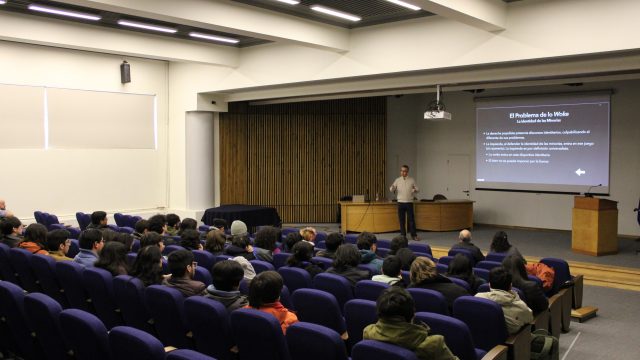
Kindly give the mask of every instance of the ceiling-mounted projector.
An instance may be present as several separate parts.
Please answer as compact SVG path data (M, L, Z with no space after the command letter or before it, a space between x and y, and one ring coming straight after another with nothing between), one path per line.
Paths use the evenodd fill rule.
M437 98L434 102L430 103L428 108L424 115L424 119L427 120L437 121L444 120L451 120L452 116L450 112L445 111L445 107L444 103L440 101L440 85L437 85Z

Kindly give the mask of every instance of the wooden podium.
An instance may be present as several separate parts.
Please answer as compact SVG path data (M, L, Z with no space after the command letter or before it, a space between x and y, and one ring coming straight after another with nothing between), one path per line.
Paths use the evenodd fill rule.
M575 252L595 256L614 254L618 253L617 231L618 217L617 202L609 200L591 197L581 196L576 196L574 200L574 205L572 213L572 250Z

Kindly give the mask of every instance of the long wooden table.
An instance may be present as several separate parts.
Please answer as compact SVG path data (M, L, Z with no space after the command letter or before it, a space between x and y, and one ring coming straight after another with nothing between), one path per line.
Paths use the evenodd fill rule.
M367 231L376 233L393 232L399 231L397 203L388 201L364 203L347 202L340 202L341 210L341 226L342 232L360 232ZM429 231L448 231L472 228L473 224L473 201L465 200L444 200L431 202L414 202L414 210L417 230Z

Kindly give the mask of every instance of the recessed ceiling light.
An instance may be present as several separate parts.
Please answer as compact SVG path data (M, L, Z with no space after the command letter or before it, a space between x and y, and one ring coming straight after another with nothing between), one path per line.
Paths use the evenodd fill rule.
M149 30L162 32L169 33L176 33L177 29L166 27L161 26L142 23L128 20L118 20L117 24L124 26L137 28Z
M301 2L297 0L276 0L276 1L284 3L291 5L297 5Z
M336 10L322 6L318 5L314 5L310 7L312 10L326 14L338 17L352 21L356 22L361 20L361 18L357 16Z
M2 5L6 3L6 0L0 0L0 5Z
M385 0L387 1L395 4L401 6L417 11L422 9L421 8L417 6L406 2L401 0Z
M101 20L101 16L93 14L74 11L35 4L30 4L28 7L29 10L59 15L77 18L88 20L96 21ZM6 1L3 1L2 4L6 3Z
M195 32L191 32L190 31L189 36L197 38L209 40L236 44L240 40L231 38L212 35Z

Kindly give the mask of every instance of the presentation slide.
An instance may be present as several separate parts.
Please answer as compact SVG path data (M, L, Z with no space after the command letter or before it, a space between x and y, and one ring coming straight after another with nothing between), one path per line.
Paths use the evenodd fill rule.
M591 192L607 194L609 189L610 109L610 93L576 93L567 94L476 99L476 188L532 191L585 193L593 185Z

